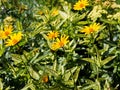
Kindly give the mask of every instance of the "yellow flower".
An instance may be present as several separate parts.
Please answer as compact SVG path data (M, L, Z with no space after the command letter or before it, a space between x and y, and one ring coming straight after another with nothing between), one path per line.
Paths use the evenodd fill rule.
M55 41L52 45L52 50L56 50L62 47L68 43L69 42L68 37L68 36L64 35L59 38L61 39L57 38L56 41L56 43Z
M47 34L48 39L53 39L57 37L58 37L59 33L56 31L52 31Z
M0 38L2 39L6 39L12 32L13 28L10 24L9 26L4 27L4 31L0 31Z
M52 11L51 15L54 16L58 15L58 10L56 9Z
M74 5L73 9L76 10L81 10L85 8L85 7L89 5L87 0L80 0Z
M85 28L80 32L84 32L85 34L89 34L99 30L100 29L100 25L95 23L93 24L92 24L89 26L85 26Z
M20 32L19 31L16 35L16 33L10 36L10 39L7 39L6 43L5 41L6 45L7 46L13 46L19 42L22 38L22 33Z

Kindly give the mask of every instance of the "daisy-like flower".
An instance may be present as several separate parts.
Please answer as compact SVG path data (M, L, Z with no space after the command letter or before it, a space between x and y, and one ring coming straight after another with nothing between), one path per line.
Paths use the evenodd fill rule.
M6 45L7 46L13 46L17 44L22 38L22 34L23 33L20 32L16 33L10 36L10 39L7 39L6 43L5 41Z
M68 43L69 42L68 37L68 36L64 35L59 38L61 39L57 38L56 41L56 43L55 41L52 45L52 50L56 50L62 47Z
M11 25L4 27L4 31L0 31L0 37L1 39L5 39L11 34L13 29L12 25Z
M74 10L81 10L85 8L85 7L89 5L87 0L79 0L78 3L77 1L73 7Z
M82 30L80 31L83 32L86 34L89 34L99 30L100 28L100 24L95 23L93 24L89 25L91 26L84 26L86 27Z
M47 34L48 39L53 39L58 37L59 35L60 34L56 31L52 31Z

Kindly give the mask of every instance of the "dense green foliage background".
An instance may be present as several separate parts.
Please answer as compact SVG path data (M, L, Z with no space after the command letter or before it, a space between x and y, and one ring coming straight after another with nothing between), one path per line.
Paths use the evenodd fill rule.
M120 7L112 7L112 4L115 3L119 5L120 1L119 0L113 1L115 0L107 0L110 3L104 4L106 0L93 0L89 0L89 6L85 8L85 9L81 11L77 11L73 10L73 6L78 0L0 0L0 24L1 30L4 26L6 17L12 17L12 19L6 21L8 24L12 24L15 32L22 31L23 33L23 37L21 41L16 45L11 47L7 47L2 43L5 41L0 40L0 90L119 90L120 88L120 16ZM45 37L49 31L57 31L61 34L65 34L69 36L69 43L64 47L56 51L52 51L49 46L49 40ZM86 35L80 31L83 27L89 25L94 22L100 23L102 27L99 32L92 35ZM59 11L58 15L51 15L54 9L60 10ZM96 6L100 6L100 9L98 8L96 12L92 9ZM104 10L104 11L108 13L98 13L99 10ZM93 17L89 15L93 11ZM116 15L118 12L118 16Z

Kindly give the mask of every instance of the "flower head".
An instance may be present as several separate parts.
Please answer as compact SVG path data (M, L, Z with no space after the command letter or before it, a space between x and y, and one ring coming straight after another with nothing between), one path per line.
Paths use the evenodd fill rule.
M57 38L56 41L56 43L55 41L52 45L52 50L55 50L60 48L67 44L69 42L68 37L69 36L64 35L59 38L61 39Z
M4 27L4 31L0 31L0 38L2 39L6 39L12 32L13 28L10 24L9 26Z
M53 39L57 37L58 37L59 33L56 31L52 31L47 34L48 39Z
M93 24L92 24L89 26L85 26L85 28L80 32L84 32L85 34L89 34L99 30L100 29L100 25L95 23Z
M85 7L89 5L87 0L80 0L74 5L73 9L76 10L81 10L85 8Z
M10 39L7 39L6 43L5 41L6 45L7 46L13 46L19 42L22 38L22 33L20 32L19 31L16 35L16 33L10 36Z

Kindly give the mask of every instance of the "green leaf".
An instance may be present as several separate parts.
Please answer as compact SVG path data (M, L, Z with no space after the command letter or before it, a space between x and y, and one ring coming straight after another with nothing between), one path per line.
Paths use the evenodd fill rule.
M101 61L101 65L105 65L106 64L115 58L117 56L111 56L109 57L108 57L105 59Z
M59 11L59 13L63 19L67 19L69 16L68 14L62 11Z
M62 25L63 25L66 20L67 19L63 19L56 27L57 31L61 26Z
M48 55L47 54L42 56L41 56L34 60L34 62L32 59L31 64L33 61L34 64L47 57Z
M74 39L69 42L70 51L72 51L76 48L77 44L75 40Z
M90 63L95 63L93 59L89 58L83 58L81 59Z
M32 90L36 90L33 84L32 83L28 83L26 86L21 89L22 90L30 90L28 89Z
M27 68L29 69L29 74L30 72L31 77L37 80L39 80L40 77L39 76L37 72L32 69L32 67Z
M89 24L92 22L88 21L81 21L76 24L80 25L84 25Z
M78 75L79 77L80 68L82 67L78 67L74 73L73 78L75 83L76 81L77 83Z
M64 81L65 86L66 85L70 85L68 86L72 87L74 86L74 81L72 80L67 80L69 81Z
M9 85L6 89L5 87L5 90L10 90L10 86Z
M85 18L86 14L87 13L83 13L82 15L77 14L79 15L74 14L76 15L72 14L74 15L73 23L75 23Z
M40 68L42 69L47 73L53 76L58 77L59 77L59 75L55 70L45 67Z
M63 76L64 81L68 81L73 74L77 69L77 67L74 67L66 71L64 75ZM75 76L74 77L75 79Z
M18 30L23 30L22 23L18 20L17 19L16 26Z
M39 54L40 53L36 53L34 57L31 59L30 63L32 63L38 58Z
M95 86L96 88L96 84L94 83L95 84L91 84L86 86L80 89L83 90L90 90L94 88Z
M81 88L80 90L92 90L90 89L95 90L101 90L100 83L96 78L96 81L94 82L90 81L92 80L87 81L87 85Z
M47 45L48 43L49 48L51 48L51 44L48 38L45 34L41 33L41 34L47 41Z
M105 23L111 24L115 24L114 25L119 23L114 20L109 20L100 18L101 21Z
M0 43L0 58L2 56L5 50L5 47L4 49Z
M110 85L108 81L106 79L104 86L104 90L108 90L109 87L110 89Z
M14 61L15 64L21 63L22 61L21 55L16 54L12 54L11 56L13 61Z
M0 90L3 90L3 84L1 78L0 81Z

